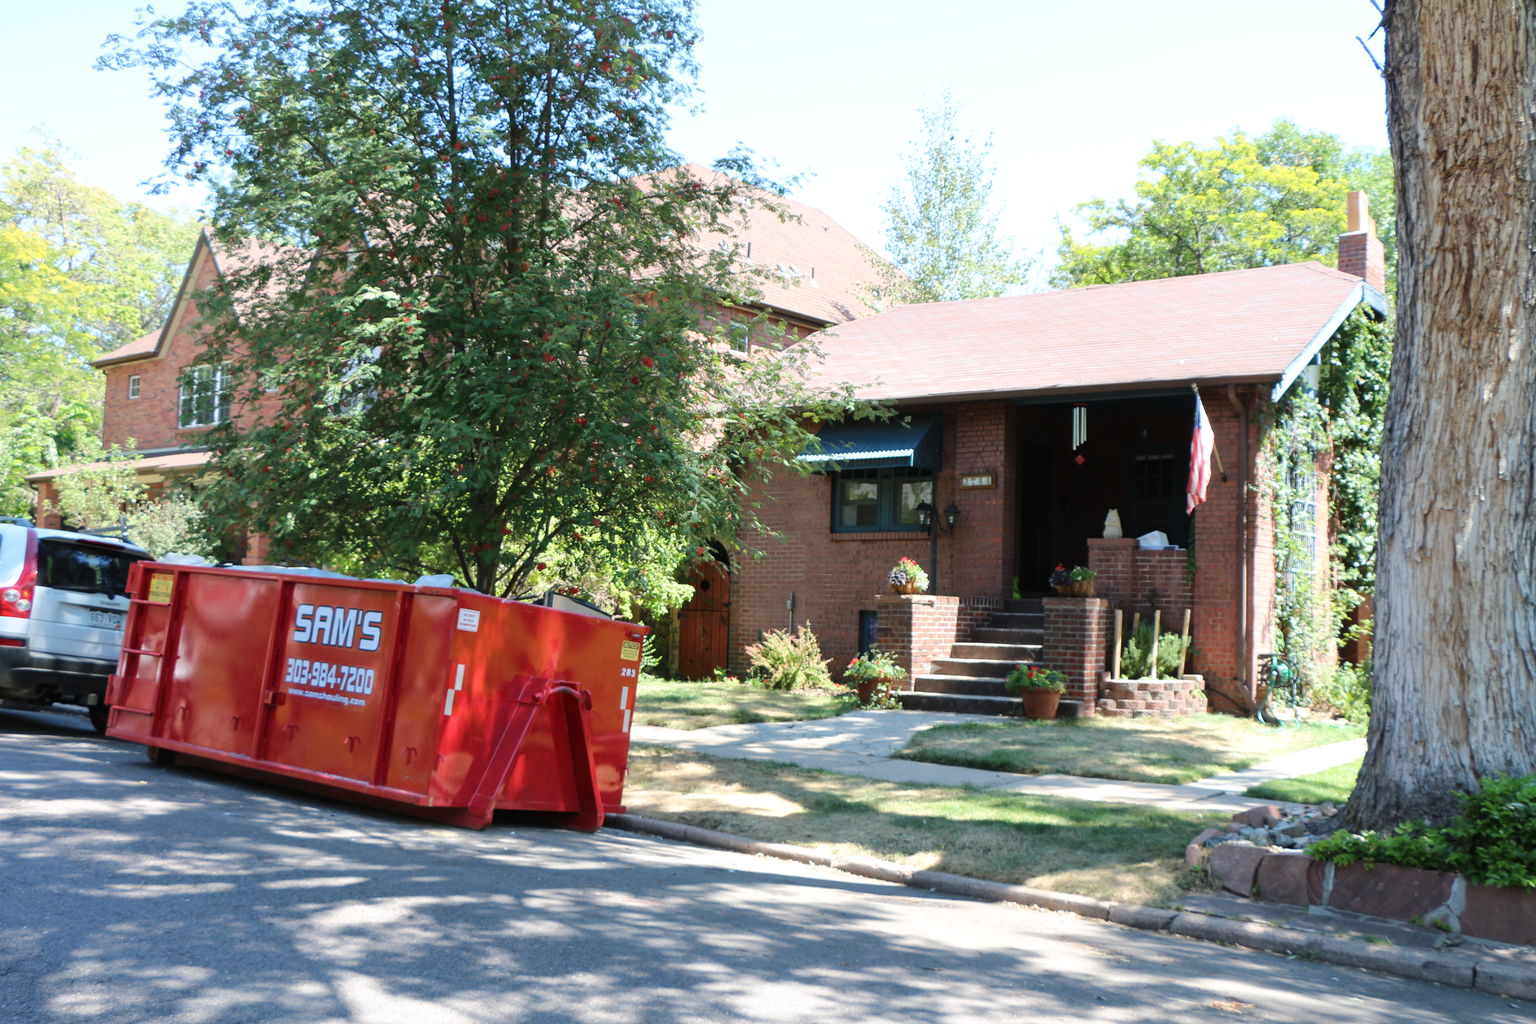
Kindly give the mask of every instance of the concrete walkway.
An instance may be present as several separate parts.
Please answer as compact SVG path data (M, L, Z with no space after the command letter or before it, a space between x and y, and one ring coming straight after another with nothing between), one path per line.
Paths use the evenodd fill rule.
M862 711L822 720L718 726L694 731L635 726L631 735L635 743L670 747L726 758L776 761L809 768L912 784L972 787L985 790L1161 807L1165 809L1231 813L1276 802L1241 796L1244 790L1258 783L1317 772L1362 756L1365 740L1353 740L1297 752L1252 768L1183 785L1162 785L1055 775L1032 776L893 759L913 734L936 725L966 722L997 722L998 718L908 711Z

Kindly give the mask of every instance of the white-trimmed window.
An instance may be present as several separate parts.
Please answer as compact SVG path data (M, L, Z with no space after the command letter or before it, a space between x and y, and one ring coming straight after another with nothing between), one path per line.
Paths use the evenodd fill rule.
M128 399L132 400L136 400L140 398L141 390L141 379L140 375L130 375L128 379L127 392Z
M228 364L218 366L200 365L185 368L181 373L178 425L183 428L206 426L224 422L229 418L230 381Z

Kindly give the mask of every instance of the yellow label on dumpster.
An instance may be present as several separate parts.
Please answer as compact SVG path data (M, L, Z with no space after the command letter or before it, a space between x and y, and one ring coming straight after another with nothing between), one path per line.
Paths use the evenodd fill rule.
M151 575L148 591L147 600L154 603L170 604L173 588L174 576L166 573L156 573Z
M641 654L641 643L633 641L623 641L621 644L621 659L629 661L639 661Z

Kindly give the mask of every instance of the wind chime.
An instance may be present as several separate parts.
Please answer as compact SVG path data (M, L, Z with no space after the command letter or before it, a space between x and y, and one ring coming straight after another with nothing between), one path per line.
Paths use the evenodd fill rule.
M1076 454L1074 460L1076 464L1083 465L1086 461L1086 457L1078 450L1086 445L1087 433L1087 405L1079 404L1072 407L1072 449Z

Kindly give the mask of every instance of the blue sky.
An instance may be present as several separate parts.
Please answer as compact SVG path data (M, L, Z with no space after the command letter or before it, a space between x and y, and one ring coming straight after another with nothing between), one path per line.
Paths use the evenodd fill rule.
M685 158L706 163L742 142L781 175L802 178L796 197L823 210L865 241L878 245L884 222L878 207L901 177L903 154L918 125L917 111L951 89L971 134L992 134L1003 230L1030 252L1054 249L1057 221L1089 198L1126 195L1151 140L1209 142L1237 127L1256 134L1282 116L1359 146L1386 147L1383 81L1355 37L1370 35L1378 18L1369 0L1163 0L1097 0L1093 4L1053 0L777 0L698 0L701 110L676 117L671 139ZM155 175L167 150L162 111L139 72L97 72L90 66L109 32L131 32L136 4L130 0L0 0L0 157L37 138L28 132L40 126L72 150L82 178L126 197L142 194L139 183ZM161 11L175 10L179 0L160 0ZM1369 45L1380 59L1380 34Z

